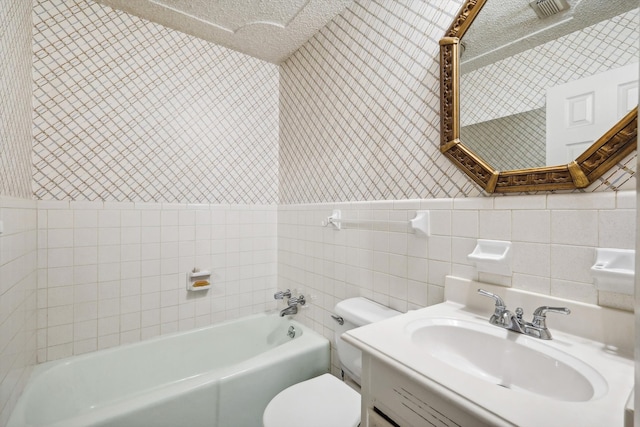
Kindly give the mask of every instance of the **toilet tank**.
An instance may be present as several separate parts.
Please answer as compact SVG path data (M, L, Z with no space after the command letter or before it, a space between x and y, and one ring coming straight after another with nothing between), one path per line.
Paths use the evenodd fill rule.
M357 297L344 300L338 303L335 307L335 313L345 321L343 325L336 324L334 337L337 352L341 365L343 371L357 383L360 384L362 368L362 359L360 350L345 342L341 337L343 333L349 330L372 323L402 314L402 313L363 297Z

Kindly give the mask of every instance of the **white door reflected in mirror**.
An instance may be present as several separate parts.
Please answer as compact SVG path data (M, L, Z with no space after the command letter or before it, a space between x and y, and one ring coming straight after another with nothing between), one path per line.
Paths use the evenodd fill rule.
M567 164L575 159L595 142L595 138L603 135L626 114L636 106L638 98L638 64L632 64L604 72L564 84L548 88L546 95L546 165Z

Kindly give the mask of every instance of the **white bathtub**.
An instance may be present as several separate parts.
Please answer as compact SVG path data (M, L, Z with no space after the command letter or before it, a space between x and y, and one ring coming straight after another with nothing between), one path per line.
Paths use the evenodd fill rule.
M330 353L328 340L297 322L271 314L261 314L188 332L171 335L37 366L9 421L8 427L40 426L61 427L95 426L142 427L159 426L260 427L264 409L272 397L290 385L329 371ZM296 337L291 338L286 334L293 325Z

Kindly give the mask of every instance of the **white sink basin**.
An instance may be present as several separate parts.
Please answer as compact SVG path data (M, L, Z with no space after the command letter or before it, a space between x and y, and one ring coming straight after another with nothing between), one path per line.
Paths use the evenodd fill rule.
M586 304L551 296L448 277L445 288L445 302L348 331L342 339L363 351L363 366L386 364L395 372L393 378L399 378L393 389L386 389L368 378L375 378L376 372L363 373L363 390L370 390L371 394L384 393L384 398L370 400L369 404L400 399L404 396L422 408L426 408L414 394L408 395L400 388L404 381L428 403L433 398L451 405L448 414L466 414L478 423L460 422L464 425L485 425L511 427L624 426L625 406L634 385L634 318L633 313ZM489 323L495 305L477 293L478 287L500 295L511 310L521 306L528 320L536 308L543 306L567 307L572 311L570 316L550 316L547 323L554 339L544 340L509 331ZM406 401L397 400L398 411ZM370 398L363 394L363 402Z
M551 347L538 339L516 334L492 325L454 319L440 318L415 320L406 325L405 332L409 334L412 342L428 354L454 368L501 387L515 391L533 393L557 400L578 402L597 399L605 395L608 389L606 381L595 369L571 355Z

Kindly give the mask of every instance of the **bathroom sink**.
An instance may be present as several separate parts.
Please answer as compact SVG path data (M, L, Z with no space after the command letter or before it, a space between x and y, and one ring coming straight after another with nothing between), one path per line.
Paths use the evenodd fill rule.
M417 320L407 324L405 330L411 341L429 355L454 368L484 380L491 384L518 392L532 393L558 400L572 402L586 401L599 398L607 393L607 383L595 369L578 359L562 351L549 346L539 340L510 332L492 325L449 318L432 318Z
M372 407L384 403L389 411L407 412L401 409L409 407L426 417L430 402L463 425L514 427L565 426L624 426L625 406L634 385L634 313L581 303L561 298L447 276L444 302L348 331L341 338L363 351L363 378L372 378L363 384L363 390L370 390L372 397L363 396L363 401ZM572 313L568 316L550 315L547 323L552 339L542 339L508 330L489 322L496 309L493 303L477 292L478 287L500 296L511 310L522 307L524 321L533 321L533 313L540 307L567 307ZM380 366L387 366L391 375L383 381L374 381L382 372ZM401 425L422 425L418 419L414 422L397 422Z

